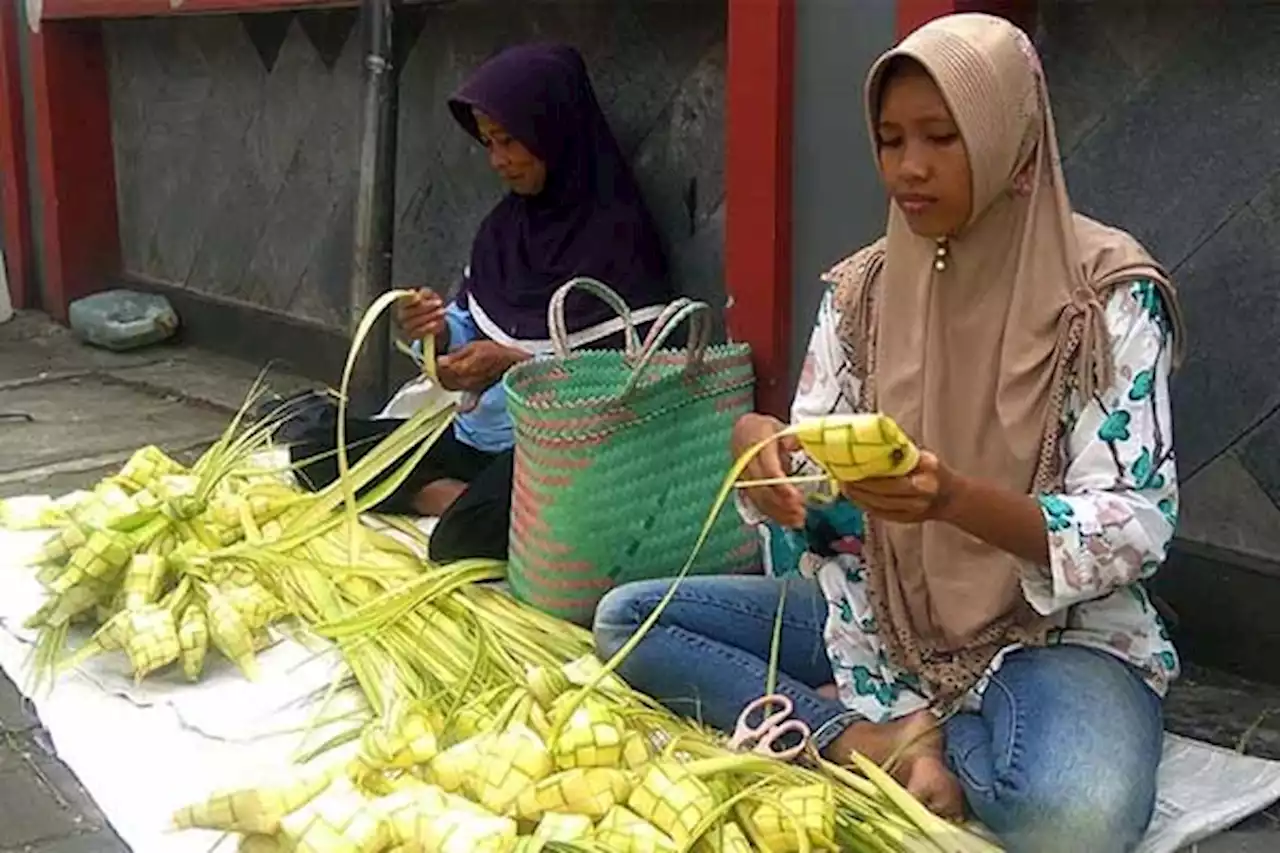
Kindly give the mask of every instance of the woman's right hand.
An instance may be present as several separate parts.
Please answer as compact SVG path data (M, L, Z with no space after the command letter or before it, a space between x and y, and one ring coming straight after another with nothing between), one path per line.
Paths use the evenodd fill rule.
M799 489L789 483L749 488L745 494L758 510L780 525L795 529L803 528L805 519L805 501ZM745 469L740 479L747 481L780 479L788 476L789 472L787 463L789 455L799 449L799 441L792 436L767 443ZM776 418L751 412L739 418L733 429L731 442L734 459L739 458L752 447L782 431L787 426Z
M438 337L447 330L444 300L430 289L422 288L409 295L398 300L396 304L396 319L404 335L411 340L420 340L427 337Z

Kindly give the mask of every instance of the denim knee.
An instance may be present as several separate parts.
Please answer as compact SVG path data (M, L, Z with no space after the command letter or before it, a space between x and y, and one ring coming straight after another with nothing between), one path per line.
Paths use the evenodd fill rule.
M651 610L650 602L656 591L659 595L668 587L665 582L647 581L627 584L610 590L598 603L592 629L597 655L604 661L614 656L635 632Z
M981 714L964 713L951 718L946 727L947 757L960 780L972 810L1013 853L1124 853L1139 844L1153 812L1162 738L1160 700L1123 661L1082 647L1059 646L1020 651L1011 655L992 678L983 697Z
M1135 795L1134 786L1115 776L1103 776L1090 785L1073 791L1045 783L1019 784L1017 780L997 779L995 806L1001 817L988 820L999 836L1004 847L1011 853L1128 853L1140 843L1150 819L1153 803L1144 802L1147 798Z

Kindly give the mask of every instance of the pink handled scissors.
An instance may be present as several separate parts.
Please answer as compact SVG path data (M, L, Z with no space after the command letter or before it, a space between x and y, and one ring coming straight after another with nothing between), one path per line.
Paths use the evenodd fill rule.
M733 735L729 743L730 748L737 750L747 750L784 761L789 761L800 755L808 744L811 734L809 726L802 721L790 718L794 708L792 700L780 694L771 694L758 699L747 705L740 715ZM792 746L783 746L778 742L789 734L799 737L799 743ZM749 720L755 711L761 712L762 721L754 727Z

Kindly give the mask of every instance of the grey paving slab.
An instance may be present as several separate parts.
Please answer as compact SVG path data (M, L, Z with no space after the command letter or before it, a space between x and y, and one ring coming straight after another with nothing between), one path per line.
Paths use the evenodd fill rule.
M25 732L38 725L38 719L31 705L13 683L0 675L0 737L15 733Z
M44 781L33 767L10 749L10 755L0 770L0 848L17 848L47 839L64 837L81 833L87 819L66 806Z
M119 383L80 377L21 386L0 392L0 410L30 415L31 421L0 424L4 436L0 444L0 474L73 460L131 450L147 442L179 447L218 436L227 423L226 413L213 408L189 404L175 394L156 395Z
M1261 830L1250 832L1240 831L1219 835L1192 847L1190 853L1275 853L1280 847L1280 841L1275 833Z
M1174 732L1221 746L1240 750L1247 754L1280 761L1280 686L1264 684L1187 664L1185 676L1176 682L1165 703L1166 728Z
M162 360L177 349L167 346L153 347L131 353L116 353L82 345L69 330L50 323L40 315L21 313L13 320L0 328L0 341L3 345L3 356L0 360L0 388L10 382L35 378L147 364Z
M108 826L108 821L72 770L59 760L49 734L42 726L36 726L25 733L12 737L11 741L34 773L42 787L54 798L62 809L72 816L71 821L83 831L98 831Z
M108 830L48 840L35 846L11 851L0 847L0 853L129 853L129 847L112 832Z
M131 365L106 371L112 377L131 384L140 384L164 393L179 393L184 400L204 403L234 411L240 407L259 378L275 392L285 394L312 387L317 383L293 376L278 370L263 371L260 366L208 353L185 350L159 361L138 365Z

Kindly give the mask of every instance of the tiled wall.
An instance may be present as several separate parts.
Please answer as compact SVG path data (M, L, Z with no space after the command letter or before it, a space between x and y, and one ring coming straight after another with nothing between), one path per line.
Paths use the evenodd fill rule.
M351 258L361 90L361 39L355 11L129 21L107 23L123 255L128 271L330 325L342 323ZM444 100L467 73L502 46L527 40L562 39L582 49L615 132L632 158L648 200L667 238L681 290L722 305L724 19L725 0L613 0L609 2L484 0L414 12L401 84L395 282L453 286L465 262L474 230L501 191L480 150L450 118Z
M1041 0L1040 42L1055 106L1073 201L1082 211L1132 231L1175 273L1189 321L1188 360L1175 381L1175 417L1183 491L1181 536L1280 560L1280 278L1280 4L1258 0L1127 0L1117 3Z

